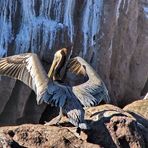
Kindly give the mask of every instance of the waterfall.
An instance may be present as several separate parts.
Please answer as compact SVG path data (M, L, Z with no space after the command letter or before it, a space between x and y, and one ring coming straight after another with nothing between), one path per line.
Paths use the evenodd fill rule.
M30 0L23 0L22 3L22 9L23 17L20 29L20 31L17 36L16 41L16 53L21 53L28 52L28 50L32 50L31 51L36 53L41 50L45 48L47 49L51 49L52 48L56 38L56 34L58 30L63 28L63 24L59 23L56 21L49 19L48 14L50 17L50 12L49 12L51 7L51 3L47 3L47 1L42 1L42 6L39 13L40 15L41 16L36 16L34 8L35 8L35 1L33 0L30 3ZM44 9L45 7L45 11Z
M73 19L74 11L75 1L73 0L65 0L65 9L64 18L64 22L63 23L68 26L69 30L68 32L70 37L70 41L73 42L74 28Z
M124 8L126 16L127 14L128 13L131 0L119 0L116 7L116 21L118 24L118 17L119 19L121 8L123 10Z
M84 57L87 53L87 49L91 46L93 47L95 44L95 37L98 32L99 32L100 26L100 21L101 13L103 2L102 0L91 0L93 1L86 0L85 3L84 12L83 10L82 25L83 42L83 55Z
M32 52L37 52L38 50L43 48L43 46L46 46L46 48L51 49L56 37L56 33L58 29L63 27L63 25L54 21L46 19L43 17L33 17L31 21L26 24L24 23L22 24L21 29L18 35L17 34L16 43L16 53L18 53L23 52L21 53L27 52L30 47Z
M66 42L66 38L70 42L76 44L82 44L83 52L84 57L87 53L87 49L91 46L95 45L95 35L99 32L100 24L100 19L103 2L103 0L85 0L81 2L82 4L81 12L78 17L79 17L81 22L74 22L75 13L79 11L77 7L79 1L73 0L43 0L39 1L35 0L0 0L0 56L7 56L8 52L15 54L23 53L28 52L34 52L40 54L41 51L46 52L54 49L57 44L61 44ZM80 43L75 43L75 38L77 31L79 31L74 28L82 28L78 30L81 32L82 36Z
M120 7L122 0L119 0L117 5L116 16L116 21L117 23L120 13Z
M144 12L146 18L148 19L148 6L144 6L143 8Z
M14 15L16 4L16 2L8 1L10 0L4 0L6 1L1 0L0 3L0 56L2 57L7 55L7 51L9 43L10 43L13 38L12 31L12 25L11 18L13 13Z

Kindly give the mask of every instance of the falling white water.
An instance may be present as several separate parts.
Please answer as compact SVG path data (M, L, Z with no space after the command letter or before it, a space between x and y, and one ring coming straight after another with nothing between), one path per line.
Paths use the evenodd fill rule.
M119 0L117 5L116 14L116 21L117 23L120 13L120 7L122 0Z
M120 9L122 9L126 12L124 13L127 14L129 10L131 0L118 0L117 6L116 9L116 21L118 24L118 19L120 15Z
M68 33L70 37L70 41L73 42L74 28L73 20L74 12L75 0L65 0L65 6L64 19L63 23L67 26L68 26L68 30L69 28Z
M85 56L87 52L88 47L92 46L92 48L95 44L95 37L98 32L99 32L100 26L100 22L101 14L102 10L103 0L86 0L85 3L84 11L83 13L82 20L82 24L81 28L82 26L83 42L83 48L84 48L83 52L83 56Z
M111 39L109 49L108 47L109 56L109 60L112 56L112 49L113 39Z
M62 36L69 36L69 37L72 42L73 38L74 31L73 18L73 14L75 5L75 1L73 0L67 0L63 2L64 1L58 0L41 0L38 7L40 7L35 11L37 2L36 0L21 0L19 1L20 5L18 5L18 1L6 0L5 1L1 0L0 3L0 57L6 56L7 54L10 43L14 42L14 47L16 48L11 50L14 50L16 54L17 53L32 52L39 52L44 49L52 49L56 43L57 35L57 31L58 33L60 29L62 34L67 32L61 31L65 28L67 28L68 32L68 34ZM21 15L21 17L18 21L20 22L12 22L15 17L16 17L15 14L18 7L20 7L19 12L16 13L22 14ZM19 24L17 33L14 38L12 23L16 24L17 23ZM38 15L35 13L39 10Z
M9 43L11 43L12 39L13 39L12 30L12 25L11 18L13 13L14 15L16 4L16 2L14 2L7 0L2 1L2 0L0 2L0 57L6 56L7 55L7 51Z
M51 10L52 0L45 0L40 2L43 2L41 3L40 12L40 16L44 16L45 17L50 18L50 14Z
M20 31L17 35L16 42L16 53L21 53L28 52L28 50L31 50L32 52L36 52L43 48L52 49L55 43L57 31L65 27L69 28L68 29L68 35L72 42L74 33L73 26L73 22L72 18L73 16L74 6L75 4L73 0L69 0L65 1L64 0L65 4L60 0L51 1L47 1L47 0L42 1L40 9L39 16L36 16L34 8L35 6L35 0L31 1L27 0L23 0L22 3L23 12L23 16L22 23ZM62 9L63 3L65 7L64 12L61 12L64 10ZM51 16L51 11L53 11L53 16ZM63 19L62 21L62 14L64 14Z
M58 29L63 27L63 25L54 21L46 19L43 17L35 17L27 24L23 24L19 33L17 36L16 41L16 53L22 53L27 52L30 47L32 52L36 52L40 49L42 45L47 45L47 48L50 49L52 48L53 43L55 40L56 36L56 32ZM40 43L42 44L38 44L38 42Z
M64 5L63 1L59 0L53 0L52 3L53 1L52 6L53 11L52 9L53 13L53 19L58 22L61 22L62 20L63 10L62 12L62 7L64 7Z
M32 1L28 0L23 0L22 3L22 9L23 13L22 11L23 16L22 14L23 19L23 23L27 23L32 20L35 15L34 6L35 2L34 4L35 0L30 0Z
M101 13L103 2L103 0L84 0L82 5L81 12L79 17L82 22L74 22L74 14L78 10L76 6L77 2L76 0L39 0L41 1L33 0L21 0L17 1L9 0L0 0L0 56L7 56L8 50L12 50L16 54L20 53L31 52L39 53L42 51L46 51L54 48L59 40L59 33L60 35L60 42L65 43L65 37L69 39L73 44L77 31L74 26L77 25L76 29L77 28L82 28L80 29L82 36L82 41L80 41L83 45L84 50L83 51L83 55L86 55L87 49L91 46L95 45L95 35L99 32L100 26L100 21ZM18 14L21 16L17 19ZM12 27L16 26L15 29Z
M148 20L148 5L146 8L146 6L143 8L145 16Z
M127 14L129 10L131 0L128 0L127 8L126 9L125 14Z
M45 48L45 45L47 49L51 49L56 38L56 33L58 29L58 28L62 28L63 26L62 24L55 21L47 18L47 12L50 17L50 13L51 3L47 3L47 1L42 1L40 16L36 17L34 8L35 2L34 0L30 2L30 0L23 0L22 7L23 5L23 14L22 25L19 33L16 38L16 53L21 53L28 52L28 50L31 50L33 52L37 52L41 50L39 49ZM45 13L43 8L45 8Z
M73 42L74 30L74 24L73 20L74 14L75 4L75 0L63 0L65 1L58 0L54 0L54 2L53 0L51 4L50 2L50 8L52 8L53 16L49 18L51 18L55 20L57 22L59 22L65 25L68 29L68 35L70 39L71 42ZM51 16L51 11L47 14L50 16Z

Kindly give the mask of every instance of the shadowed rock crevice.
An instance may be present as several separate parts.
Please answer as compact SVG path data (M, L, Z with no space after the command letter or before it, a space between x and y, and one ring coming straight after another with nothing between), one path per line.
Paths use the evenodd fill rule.
M123 137L118 139L119 141L119 143L121 148L126 148L124 147L129 148L130 148L129 144L126 139L127 138Z
M45 109L41 115L39 122L39 123L44 124L46 120L48 122L49 121L55 117L58 116L59 110L59 108L50 106L49 104Z
M3 111L0 116L1 120L1 123L5 122L6 123L11 124L15 124L15 122L17 119L17 118L21 112L19 112L23 109L21 107L23 106L18 105L20 101L23 101L20 98L20 93L18 92L21 92L21 88L20 86L22 85L21 82L17 81L15 86L12 91L12 94L10 98L5 106L4 110ZM16 93L17 92L19 93ZM25 100L24 101L25 103Z

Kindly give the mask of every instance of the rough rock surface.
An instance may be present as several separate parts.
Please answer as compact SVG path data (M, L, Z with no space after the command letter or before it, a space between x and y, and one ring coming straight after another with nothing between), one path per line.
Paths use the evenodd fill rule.
M146 143L144 143L143 136L142 137L142 132L141 132L139 127L139 130L136 124L137 124L137 123L131 119L127 117L122 117L116 116L118 117L112 117L109 124L108 122L106 125L109 132L114 142L117 147L132 147L130 148L134 147L135 148L142 147L146 146Z
M128 112L129 113L134 117L136 118L138 122L142 123L144 126L148 128L148 101L147 99L145 100L139 100L132 103L124 107L123 110Z
M13 130L15 133L14 140L18 142L21 145L27 147L58 147L65 147L69 148L80 147L86 147L86 143L88 148L89 147L95 146L95 143L94 145L85 141L80 138L79 138L72 133L68 128L64 127L47 126L39 125L34 125L28 124L30 125L25 125L13 127L9 127L3 128L3 132L4 130L6 134L10 129ZM72 129L72 126L71 128L74 132L76 129Z
M131 113L135 113L138 114L148 120L148 100L147 99L145 100L139 100L127 105L128 106L126 106L122 109Z
M148 146L148 137L147 139L148 132L148 128L146 128L137 122L132 116L121 109L115 106L109 105L104 105L96 107L92 109L87 109L86 119L91 129L86 131L81 131L81 134L76 133L76 128L70 124L65 121L68 119L64 118L62 119L61 124L62 127L54 126L47 126L36 124L26 124L18 126L9 126L0 128L0 139L8 145L19 144L20 146L36 148L37 147L61 147L74 148L85 147L89 148L90 147L97 148L102 147L106 148L110 145L110 148L120 147L143 148ZM16 133L13 138L13 132ZM102 113L103 110L103 115Z

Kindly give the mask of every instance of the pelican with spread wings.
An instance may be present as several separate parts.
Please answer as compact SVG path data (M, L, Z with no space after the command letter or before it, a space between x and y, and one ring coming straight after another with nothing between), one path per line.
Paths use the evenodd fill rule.
M36 99L38 104L40 104L43 102L54 105L55 106L60 107L60 111L59 116L50 121L47 125L55 124L59 122L61 118L63 113L66 114L72 124L82 129L87 129L88 127L85 122L84 117L84 111L83 107L87 107L94 106L98 105L102 100L106 103L111 102L109 97L108 92L103 82L92 67L84 60L80 57L71 58L72 50L67 48L63 48L56 52L50 69L48 75L46 73L39 59L36 54L32 53L28 53L24 54L16 55L0 59L0 75L8 76L21 81L30 87L37 95Z
M50 69L48 75L48 77L53 79L54 80L59 80L63 82L68 83L72 88L72 90L75 95L79 100L84 107L96 106L102 101L105 103L110 103L110 98L108 94L108 91L104 83L96 72L83 58L79 57L71 58L72 52L72 48L63 48L61 49L55 53L53 61Z

